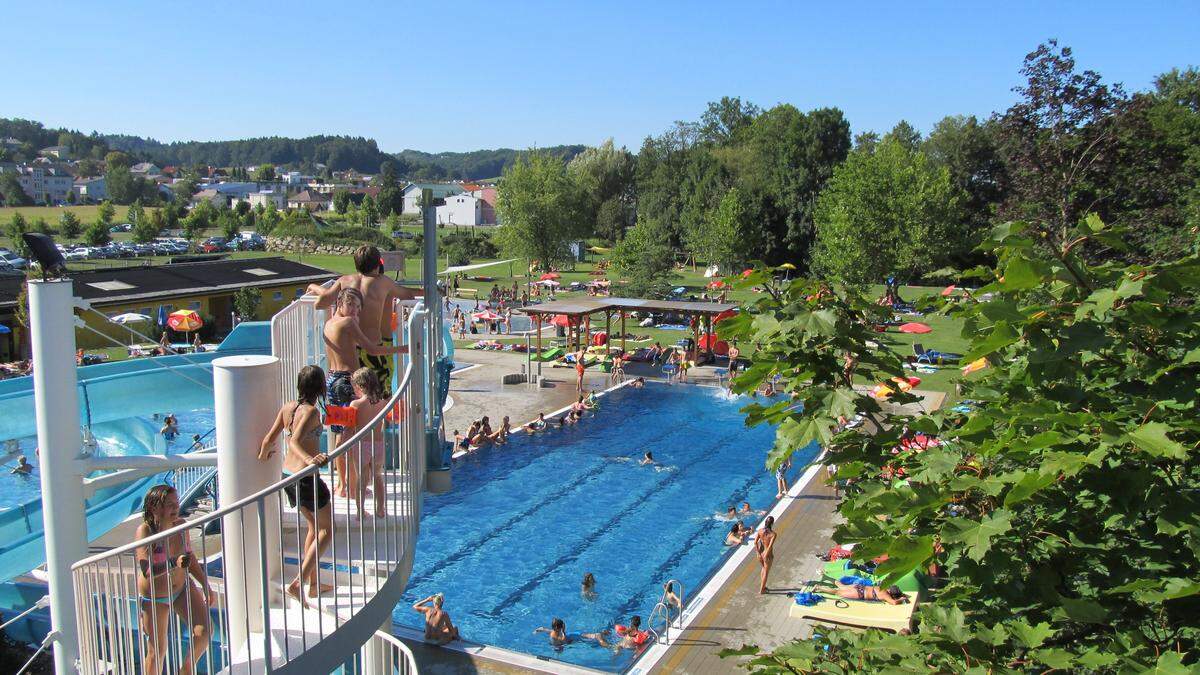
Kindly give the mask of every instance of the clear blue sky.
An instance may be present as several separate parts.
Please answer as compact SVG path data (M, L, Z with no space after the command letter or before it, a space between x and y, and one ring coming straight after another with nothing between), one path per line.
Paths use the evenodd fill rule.
M767 107L783 101L805 110L832 105L844 110L854 131L886 130L903 117L925 132L946 113L986 115L1009 106L1023 56L1050 36L1073 48L1078 62L1133 90L1148 88L1155 75L1176 66L1200 65L1200 2L1074 2L913 3L801 2L758 3L698 2L488 2L270 3L168 2L5 3L2 35L9 66L0 85L0 116L33 118L51 126L136 134L164 140L214 140L270 135L352 134L375 138L385 152L409 148L431 151L599 142L608 136L636 151L645 135L659 134L675 120L696 120L707 102L731 94Z

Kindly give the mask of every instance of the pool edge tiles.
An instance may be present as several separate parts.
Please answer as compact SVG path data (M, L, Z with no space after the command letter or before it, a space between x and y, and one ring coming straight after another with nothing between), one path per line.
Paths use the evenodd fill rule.
M591 662L587 659L561 659L541 651L527 651L507 640L492 641L496 636L488 634L475 636L476 640L446 645L450 651L463 653L461 658L472 657L517 668L526 668L548 671L581 671L585 673L631 673L643 673L657 662L667 645L655 645L641 655L630 655L629 661L623 664L612 663L612 667ZM704 612L711 598L720 597L733 569L741 565L749 555L750 546L740 546L712 559L707 568L692 567L692 572L681 578L687 586L685 600L688 604L684 618L685 626ZM810 483L817 471L812 466L799 468L820 461L822 449L813 446L798 451L804 457L797 460L799 471L796 484L782 500L765 500L761 494L757 501L751 494L751 503L761 503L768 508L767 512L760 512L760 518L772 514L777 518L792 506L795 497ZM420 642L421 631L409 621L398 621L398 616L391 631L402 637ZM710 394L702 394L701 389L711 391L715 388L674 384L673 389L690 399L688 389L709 399ZM631 386L631 379L604 390L601 395ZM730 412L742 423L744 419L732 405L725 414L726 424L730 423ZM571 409L565 406L547 415L547 418ZM648 384L647 388L669 387L663 383ZM770 494L774 495L774 480L766 474L771 485ZM761 433L753 447L761 446ZM569 620L570 625L577 625L576 621ZM751 453L758 459L762 455ZM757 468L748 468L753 473Z

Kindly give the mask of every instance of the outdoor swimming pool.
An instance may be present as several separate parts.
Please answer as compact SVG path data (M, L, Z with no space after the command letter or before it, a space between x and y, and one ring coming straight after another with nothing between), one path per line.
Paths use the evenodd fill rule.
M529 436L518 434L505 446L472 454L454 464L454 489L446 495L427 495L413 574L393 620L404 626L421 627L420 617L409 605L438 591L446 595L445 605L465 639L609 671L629 668L636 655L626 649L617 655L590 642L572 644L557 652L536 629L562 617L570 634L598 631L640 614L645 625L667 579L680 579L689 597L731 552L722 543L730 524L717 513L744 500L761 512L774 502L775 480L763 467L766 451L774 441L773 427L746 428L740 408L749 401L714 388L650 383L643 389L622 388L601 399L601 408L578 426ZM596 575L598 596L592 602L580 597L580 582L586 572ZM798 452L788 479L793 480L816 451L814 446ZM653 453L657 467L638 464L647 449Z

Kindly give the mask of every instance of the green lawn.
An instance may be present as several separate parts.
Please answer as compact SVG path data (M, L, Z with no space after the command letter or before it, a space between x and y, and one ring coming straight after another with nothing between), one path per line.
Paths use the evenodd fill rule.
M15 213L20 212L28 222L32 223L36 218L43 218L50 224L56 226L62 214L69 211L74 213L84 225L94 222L97 218L98 205L88 205L86 206L68 206L58 207L34 206L12 207L0 207L0 224L7 224ZM114 223L123 223L128 207L114 205L115 212ZM155 208L152 207L144 207L147 214Z

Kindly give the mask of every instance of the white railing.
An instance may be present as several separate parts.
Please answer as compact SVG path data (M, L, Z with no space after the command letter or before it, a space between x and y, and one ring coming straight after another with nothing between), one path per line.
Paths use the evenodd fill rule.
M425 465L424 331L428 313L418 305L407 325L413 357L387 407L327 455L331 461L343 457L354 467L381 446L386 454L383 490L374 487L371 496L332 496L326 524L320 507L315 537L308 516L287 505L289 494L322 495L324 467L311 466L254 494L168 530L85 559L73 566L81 673L143 675L149 673L328 673L354 659L391 615L410 574L419 521ZM326 547L309 569L318 581L295 588L306 552L313 545ZM412 667L411 655L400 645L391 658L405 668ZM154 551L163 551L168 564L153 565ZM379 658L370 658L369 673L382 672ZM185 569L171 565L190 549ZM312 328L312 324L282 325L284 330ZM295 379L284 367L284 380Z
M295 390L296 376L301 368L312 363L325 367L325 355L323 341L323 328L327 312L316 309L316 296L306 295L291 303L271 318L272 355L281 360L281 400L292 400Z
M669 645L671 641L671 630L682 630L683 620L683 607L686 606L685 591L682 583L675 579L671 579L665 585L660 599L652 609L647 622L648 629L655 634L656 640ZM678 594L675 599L669 598L667 588L678 588ZM654 629L657 621L663 622L661 631Z

